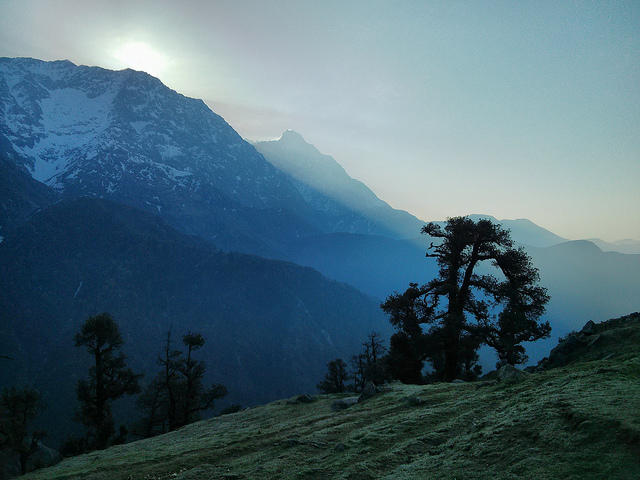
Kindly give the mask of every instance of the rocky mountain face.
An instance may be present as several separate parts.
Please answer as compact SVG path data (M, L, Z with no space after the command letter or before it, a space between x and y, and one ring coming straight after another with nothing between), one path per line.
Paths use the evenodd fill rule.
M163 85L159 80L144 73L128 70L116 72L94 67L77 66L67 61L49 62L20 58L16 59L2 58L0 63L0 153L4 160L14 163L17 169L50 188L49 199L94 196L111 199L160 216L179 231L204 237L223 249L290 259L290 243L316 235L336 233L376 234L394 238L416 238L424 222L405 212L393 209L359 181L352 179L332 157L322 154L295 132L286 131L278 141L256 143L255 148L241 138L228 124L201 101L185 97ZM524 232L528 238L542 230L534 225L530 232Z
M0 237L4 237L15 227L23 223L32 212L51 204L58 200L58 195L54 190L31 177L27 171L1 153L0 154Z
M350 177L341 165L330 156L322 154L312 145L306 142L302 136L296 132L288 130L276 141L255 142L254 146L273 165L293 178L296 186L305 199L318 211L324 214L324 230L333 233L338 232L383 235L393 238L411 238L416 236L424 222L404 211L396 210L380 199L364 184Z
M67 61L45 62L29 59L0 59L0 143L6 156L25 169L37 180L53 188L64 198L95 196L112 199L159 215L181 231L209 239L224 249L268 254L290 239L320 231L301 218L308 216L309 207L287 176L268 163L220 117L211 111L202 101L184 97L145 73L128 70L116 72L94 67L76 66Z

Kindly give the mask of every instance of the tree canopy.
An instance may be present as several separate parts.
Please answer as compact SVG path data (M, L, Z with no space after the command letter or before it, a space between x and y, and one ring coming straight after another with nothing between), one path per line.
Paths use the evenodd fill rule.
M29 458L37 449L39 441L46 436L46 432L42 430L29 431L29 424L44 406L39 392L33 388L12 386L3 390L0 396L0 448L7 448L18 454L22 474L27 473L27 462Z
M107 312L88 318L81 327L81 331L74 336L76 347L86 347L87 351L93 356L93 365L90 367L88 377L78 381L77 390L77 397L81 404L80 408L76 414L76 418L84 424L87 429L87 449L104 449L113 441L115 433L115 424L111 410L111 403L122 396L135 394L140 391L139 382L142 374L136 374L126 366L126 356L119 350L123 343L123 339L117 323Z
M508 231L488 220L482 219L476 222L467 217L455 217L447 220L445 227L433 222L422 227L422 233L434 239L425 256L437 259L439 275L422 286L413 282L406 291L389 296L381 306L399 332L392 336L389 363L391 371L401 380L415 381L420 379L424 362L428 361L432 367L434 379L449 381L458 378L472 379L480 373L477 351L483 343L495 349L501 362L515 364L527 360L522 342L548 337L551 329L549 323L539 321L549 299L545 288L538 285L539 276L524 249L515 247Z
M324 393L343 393L346 389L345 382L348 380L349 376L347 372L347 364L341 359L337 358L329 362L327 365L328 370L323 380L317 384L317 389Z
M206 343L204 337L199 333L189 332L181 338L186 350L186 355L181 351L172 348L172 329L167 332L162 352L156 361L160 369L138 398L137 403L143 415L137 427L141 436L149 437L177 429L200 419L201 413L214 407L214 401L228 395L225 385L214 383L209 388L205 388L204 379L206 365L204 361L195 359L194 353Z

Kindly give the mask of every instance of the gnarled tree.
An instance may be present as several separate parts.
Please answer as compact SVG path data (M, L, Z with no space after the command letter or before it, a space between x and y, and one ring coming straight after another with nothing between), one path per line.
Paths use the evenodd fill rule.
M515 248L508 231L488 220L473 221L466 216L448 219L444 228L433 222L423 227L422 232L434 239L426 256L436 259L439 267L438 277L421 286L413 283L406 292L393 294L382 305L383 310L391 316L390 322L400 330L391 339L390 363L393 372L393 363L405 358L412 361L411 369L402 373L413 380L420 377L421 362L430 361L434 379L449 381L458 378L473 379L479 374L477 349L484 343L494 348L501 360L513 364L526 360L521 343L547 337L550 332L549 322L538 322L549 299L544 288L537 285L540 277L523 248Z
M46 432L42 430L29 431L29 424L43 407L40 392L29 387L20 388L13 386L2 390L0 397L0 449L7 448L18 455L22 474L27 474L27 461L37 450L39 441L46 436Z

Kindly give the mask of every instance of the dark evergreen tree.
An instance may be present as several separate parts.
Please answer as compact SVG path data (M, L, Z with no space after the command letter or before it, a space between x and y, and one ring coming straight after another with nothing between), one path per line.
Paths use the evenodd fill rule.
M367 371L366 355L363 353L358 353L360 354L350 356L350 362L352 370L351 378L354 384L349 388L356 392L361 392L364 388L366 384L366 369Z
M46 436L46 432L42 430L29 431L29 424L44 406L39 392L29 387L18 388L14 386L9 388L4 388L0 397L0 448L7 448L18 455L22 474L27 473L27 463L30 456L36 452L39 441Z
M318 390L324 393L343 393L346 389L345 382L348 380L347 365L342 359L336 359L331 361L327 365L328 371L324 378L317 386Z
M389 353L386 361L388 372L391 377L408 384L418 384L423 382L422 371L429 352L433 352L430 359L433 366L437 361L436 348L427 348L428 342L420 325L421 306L420 299L420 290L417 283L411 283L408 289L402 294L397 293L389 297L386 302L382 304L382 309L390 315L390 323L399 330L391 336ZM432 340L436 337L432 336Z
M386 366L383 357L386 351L382 337L380 333L374 331L368 334L366 341L362 343L364 350L360 353L351 357L350 362L352 366L352 371L353 389L357 392L362 391L369 380L375 384L382 384L386 379Z
M183 336L183 342L187 349L186 357L180 366L180 373L182 374L184 386L181 407L182 418L180 424L185 425L191 423L200 419L200 413L213 408L214 401L227 395L227 390L225 386L220 384L213 384L210 388L204 389L203 380L205 372L205 362L193 359L193 353L204 345L205 341L201 334L189 332L187 335Z
M158 365L162 368L139 397L137 403L143 414L142 419L137 427L137 433L145 438L170 431L201 419L201 412L214 408L214 401L227 395L227 388L223 385L214 383L210 388L206 389L203 382L206 367L205 362L197 360L193 357L194 352L203 346L205 342L204 337L198 333L189 333L183 337L183 343L187 349L186 358L182 351L173 349L171 345L171 329L170 329L161 355L158 356Z
M505 305L503 310L497 315L484 322L484 335L485 343L496 350L499 358L498 365L505 364L515 365L525 362L527 358L522 342L528 342L549 336L551 328L548 322L539 323L537 319L545 313L545 306L549 299L546 290L536 284L539 278L538 271L533 266L530 259L522 249L511 249L496 259L496 264L504 274L507 280L499 284L494 293L495 301Z
M115 440L115 424L111 410L111 403L125 395L132 395L140 392L139 381L143 375L136 374L126 366L126 357L120 350L123 340L119 327L109 314L104 313L88 318L74 338L76 347L86 347L88 352L93 356L93 364L90 368L88 377L79 381L77 387L77 397L81 404L80 408L76 414L76 419L84 424L87 429L87 449L103 449L110 445Z
M480 373L477 351L480 345L485 343L496 349L501 359L509 363L520 363L526 358L521 343L547 337L550 332L549 322L539 323L549 298L545 289L537 285L540 276L522 248L515 248L508 231L488 220L473 221L467 217L456 217L448 220L444 228L435 223L428 223L421 231L437 240L437 246L432 243L426 256L438 260L439 276L424 285L412 284L405 293L391 295L381 307L391 315L391 322L400 331L392 337L390 357L392 369L399 369L398 360L404 358L411 360L411 370L405 373L407 377L416 377L420 360L428 360L432 366L432 379L450 381L456 378L473 379ZM484 272L492 270L499 276Z

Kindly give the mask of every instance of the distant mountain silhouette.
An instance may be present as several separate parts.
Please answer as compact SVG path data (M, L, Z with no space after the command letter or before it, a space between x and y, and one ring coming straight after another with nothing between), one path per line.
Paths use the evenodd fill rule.
M602 250L606 252L615 252L627 254L640 254L640 241L631 239L628 239L615 242L606 242L600 239L595 238L586 239L595 244Z
M292 177L296 186L307 202L326 215L326 224L325 231L372 234L388 236L392 238L410 238L416 236L424 222L404 211L396 210L380 199L363 183L350 177L342 167L333 158L318 151L316 147L306 142L300 134L288 129L277 141L256 142L254 146L274 166Z
M569 241L535 224L527 219L506 220L508 219L499 220L492 216L488 215L481 215L475 214L469 216L476 221L481 218L489 219L495 223L499 223L505 228L509 230L514 241L528 246L537 247L548 247Z

